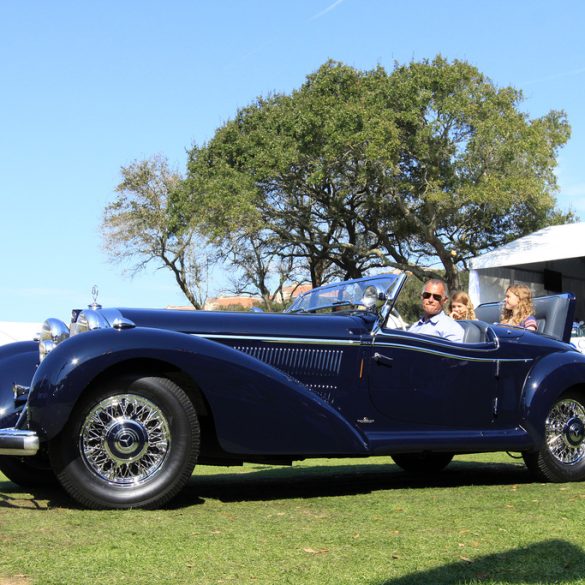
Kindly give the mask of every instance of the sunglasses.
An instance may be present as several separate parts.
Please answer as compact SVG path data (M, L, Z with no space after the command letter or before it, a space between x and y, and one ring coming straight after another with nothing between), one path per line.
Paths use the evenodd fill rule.
M435 301L439 302L443 300L443 296L442 295L425 291L425 292L422 293L422 298L425 299L429 299L431 296Z

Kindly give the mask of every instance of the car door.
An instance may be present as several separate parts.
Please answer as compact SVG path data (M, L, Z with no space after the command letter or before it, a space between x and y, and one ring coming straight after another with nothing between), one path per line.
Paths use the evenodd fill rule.
M469 344L455 343L437 337L383 328L374 336L371 352L369 375L369 393L374 407L390 419L415 425L469 429L486 428L492 424L497 406L498 381L497 376L497 344L492 340Z

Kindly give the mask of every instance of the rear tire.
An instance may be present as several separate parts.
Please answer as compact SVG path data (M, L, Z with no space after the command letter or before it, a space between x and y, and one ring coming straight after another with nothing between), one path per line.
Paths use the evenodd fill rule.
M90 391L77 405L63 431L50 445L50 460L58 479L68 493L83 506L98 509L148 508L159 507L175 496L185 485L191 476L199 453L200 429L194 406L183 390L169 379L155 377L114 379Z
M394 462L405 471L412 473L436 473L441 471L450 463L454 456L454 453L432 452L420 452L418 453L411 453L395 454L391 456Z
M581 392L569 392L560 397L553 405L548 414L545 424L545 437L543 445L539 451L522 453L526 465L535 476L542 481L559 482L581 481L585 479L585 395Z

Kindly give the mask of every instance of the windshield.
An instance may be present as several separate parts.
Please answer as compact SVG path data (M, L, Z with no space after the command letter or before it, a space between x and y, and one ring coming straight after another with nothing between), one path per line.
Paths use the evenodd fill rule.
M373 285L379 293L383 293L384 297L379 299L392 301L397 293L398 285L400 279L398 274L385 274L329 284L309 291L299 296L285 312L313 312L338 308L353 308L363 306L362 301L366 288Z

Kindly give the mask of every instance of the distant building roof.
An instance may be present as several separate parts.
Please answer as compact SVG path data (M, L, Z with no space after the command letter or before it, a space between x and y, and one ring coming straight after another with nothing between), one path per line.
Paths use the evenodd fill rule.
M233 296L226 296L212 297L208 299L203 306L203 310L220 310L236 306L244 308L250 308L261 305L263 301L261 297L255 296L231 295ZM294 284L283 287L282 294L285 302L289 302L298 296L312 289L310 284ZM171 305L166 307L167 309L178 310L195 310L193 306L181 306Z
M237 306L245 308L250 308L258 305L262 303L262 299L260 297L238 296L220 296L222 297L209 298L204 305L204 310L219 310L227 308L231 306Z
M312 286L309 284L294 284L283 287L282 292L283 296L286 301L291 300L308 291L312 289Z
M497 249L486 253L471 260L471 268L476 270L494 267L521 265L571 258L580 258L585 257L585 222L561 225L549 226L513 241Z

